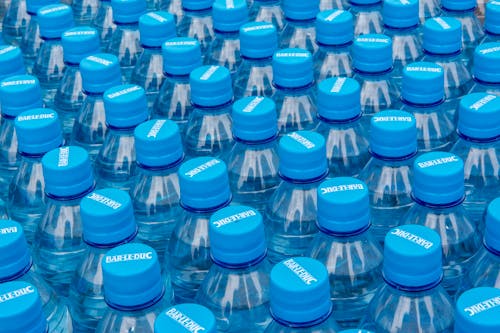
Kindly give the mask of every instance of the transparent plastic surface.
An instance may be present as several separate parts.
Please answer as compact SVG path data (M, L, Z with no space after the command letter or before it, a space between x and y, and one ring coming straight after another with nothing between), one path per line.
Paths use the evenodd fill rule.
M22 51L27 73L31 73L42 43L42 40L40 36L38 19L36 15L32 15L20 42L20 47Z
M299 48L308 50L313 56L319 48L316 42L316 37L315 20L307 20L301 21L286 19L286 22L280 35L280 40L279 44L281 49L290 48Z
M5 11L1 18L3 19L2 24L2 33L4 41L8 44L19 45L24 34L25 30L29 23L31 17L26 11L26 0L11 0L10 5L5 7Z
M148 107L151 111L164 80L164 77L162 72L163 68L163 59L161 51L161 48L153 48L145 47L142 53L139 57L131 76L131 83L139 85L145 89Z
M361 107L364 115L372 115L380 111L388 109L393 109L398 107L400 103L399 98L400 94L398 85L393 78L393 72L391 70L385 72L372 74L356 71L353 77L361 84Z
M263 22L268 22L273 24L276 28L278 32L282 31L285 24L285 19L284 14L281 7L281 0L254 0L251 8L249 13L250 21Z
M326 46L319 43L319 48L314 57L314 69L316 82L319 82L325 79L333 77L352 77L353 73L352 64L352 59L350 51L352 43L340 46Z
M140 35L137 22L136 24L118 24L111 38L107 47L106 52L116 55L119 61L122 75L122 81L129 83L136 64L143 50L142 46L140 44Z
M177 31L179 36L196 38L200 43L202 55L205 58L211 43L215 37L215 33L213 27L213 20L211 14L211 7L210 9L198 11L192 11L184 9L184 17L177 23Z
M17 137L14 124L14 118L2 115L0 122L0 199L5 202L8 198L9 190L9 186L19 166L19 161L17 153L18 145Z
M272 68L272 58L256 59L251 59L243 57L241 63L237 72L234 76L234 94L236 98L241 98L249 96L260 96L271 97L276 90L272 84L273 73Z
M227 67L234 79L237 71L241 62L240 51L240 46L239 33L224 33L217 31L214 39L211 43L207 53L208 57L207 62L211 64Z
M72 0L72 9L75 22L75 25L90 25L92 21L96 16L98 9L100 0Z
M98 32L100 37L101 43L101 48L104 52L108 46L112 36L116 28L113 18L112 9L110 0L100 0L99 3L96 14L91 24Z
M383 32L383 23L381 11L382 1L373 5L358 5L350 2L350 11L354 17L354 33L356 37L363 34L379 34Z

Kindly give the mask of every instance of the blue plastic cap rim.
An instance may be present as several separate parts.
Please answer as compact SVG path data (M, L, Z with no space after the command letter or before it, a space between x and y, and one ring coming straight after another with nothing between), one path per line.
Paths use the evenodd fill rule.
M15 75L17 76L12 76L5 79L0 82L0 101L2 114L7 116L14 117L25 111L35 108L40 108L43 106L41 89L39 81L35 76L27 75Z
M328 120L339 121L351 119L361 114L361 110L360 95L361 91L359 83L355 79L343 77L339 77L335 78L329 78L321 81L317 86L317 111L320 116Z
M0 279L4 280L15 275L24 270L31 264L31 254L24 234L22 225L12 220L0 220Z
M249 20L247 3L246 0L215 0L212 6L213 28L218 31L225 32L235 32L239 31L240 27L244 24Z
M167 309L160 313L156 320L154 329L155 333L170 333L174 332L181 333L193 333L192 327L196 327L199 332L208 333L217 333L217 327L215 317L211 311L202 305L191 303L186 303L182 304L178 304Z
M133 236L137 229L131 198L127 192L118 189L108 188L104 188L92 192L82 199L80 205L80 212L83 229L83 236L85 241L93 244L106 245L119 243Z
M160 47L164 41L177 37L175 19L173 15L164 11L157 11L144 14L139 18L140 43L149 47Z
M173 75L188 75L195 69L202 66L202 59L200 43L196 39L188 37L176 37L169 40L162 44L163 64L163 71L168 74Z
M58 197L70 197L78 195L87 191L93 187L94 183L94 178L92 166L87 151L83 148L76 146L66 146L54 149L46 153L42 159L43 174L45 182L45 192L50 195Z
M145 90L141 86L130 84L126 84L113 87L104 92L104 104L107 124L117 128L127 128L134 127L147 120L149 115Z
M274 266L270 275L270 310L274 317L280 320L292 323L305 323L314 321L325 316L331 311L332 305L330 298L330 287L327 268L320 262L314 259L306 257L297 257L284 260Z
M233 97L232 82L230 72L226 67L211 65L195 68L190 74L191 99L194 104L204 107L211 107L225 104L231 101Z
M325 45L342 45L353 41L354 37L354 21L353 16L350 12L338 9L333 9L319 12L316 18L316 39L318 43Z
M40 32L40 36L44 38L53 39L61 38L63 32L73 27L74 23L73 13L71 7L67 5L63 4L51 4L53 5L42 6L37 12L37 14Z
M452 54L461 50L462 46L462 35L461 22L457 19L450 17L439 17L427 19L423 26L423 49L430 53L439 54Z
M192 11L206 10L211 8L214 1L215 0L182 0L182 5L183 9L189 10Z
M251 142L264 140L274 137L278 132L276 106L274 102L271 98L259 96L249 96L236 101L232 107L232 131L234 136L242 140Z
M485 244L489 247L499 252L500 252L500 197L491 201L488 206L486 212L485 222L486 228L485 226L484 240Z
M370 150L374 153L379 156L391 158L399 158L411 155L417 152L417 133L416 120L414 116L408 112L397 110L385 110L378 113L371 118L370 123Z
M146 0L111 0L111 4L114 22L123 24L130 23L138 23L140 16L147 12L147 4Z
M227 202L231 199L231 195L226 165L223 161L213 157L199 157L188 160L182 164L179 170L180 198L181 203L185 206L196 209L211 209L219 206Z
M287 19L298 20L310 20L314 19L320 10L320 0L310 0L306 1L296 0L282 0L282 7L284 14Z
M69 63L78 64L86 57L100 52L100 38L96 29L86 26L82 26L66 30L62 35L61 42L62 42L64 57L64 61Z
M429 62L414 62L404 67L403 71L402 88L402 98L414 104L432 104L441 101L445 97L444 82L444 71L443 67L435 63Z
M28 14L32 15L36 15L38 10L42 7L48 5L55 4L59 4L61 0L26 0L26 10Z
M347 0L348 4L352 6L357 6L374 5L380 5L382 4L382 0Z
M304 49L296 48L280 49L274 53L272 65L273 69L273 83L281 87L288 88L296 88L306 86L314 82L313 72L313 61L311 53Z
M473 74L474 77L482 81L490 83L500 83L500 42L495 42L491 43L485 43L477 46L474 53Z
M500 289L491 287L477 287L466 291L459 297L456 304L455 319L455 333L468 333L472 332L493 333L500 331Z
M500 1L489 1L486 5L485 12L485 16L484 27L487 32L494 34L500 34Z
M476 139L486 139L495 138L500 136L500 97L498 96L486 93L472 93L462 97L459 104L458 131L468 137Z
M134 132L136 155L137 162L148 167L164 167L180 160L184 154L181 137L178 125L173 121L165 119L156 119L144 122L135 128Z
M415 26L419 24L419 0L384 0L382 8L382 14L384 25L394 28L407 28Z
M360 71L365 72L373 73L387 71L393 66L392 53L392 41L390 37L380 34L368 34L357 37L354 41L352 50L353 58L353 67Z
M464 194L464 164L461 158L451 153L438 151L423 154L416 158L414 162L413 179L413 183L412 187L414 196L423 202L437 205L453 203L463 198Z
M421 287L433 284L439 281L443 275L442 264L442 250L440 237L436 232L429 228L419 225L412 225L410 224L397 227L390 230L385 237L384 246L384 253L383 274L385 279L400 286L409 287Z
M36 155L43 154L62 145L63 141L61 123L56 111L48 108L35 108L24 112L15 118L15 126L18 143L18 151L23 153Z
M164 281L161 274L161 270L156 251L152 248L146 245L138 243L128 243L114 248L107 252L102 260L102 264L104 283L104 295L107 302L113 304L125 307L132 307L142 305L151 302L161 296L164 290Z
M297 131L283 136L280 140L278 148L278 154L280 158L279 167L279 173L287 178L297 180L309 180L317 178L326 173L328 169L328 165L326 157L326 149L325 140L323 136L315 132L307 131Z
M114 55L106 53L98 53L84 58L80 63L80 70L82 78L82 82L83 90L91 93L102 94L108 89L121 84L121 71L118 58Z
M2 45L0 48L0 79L4 79L14 75L21 75L26 73L25 66L22 53L19 47L14 46L10 45Z
M255 59L267 58L271 57L278 48L278 35L276 27L273 24L265 22L250 22L241 26L239 31L240 37L240 47L241 55L248 58Z
M475 8L476 6L476 1L474 0L441 0L441 5L444 9L458 11L471 10Z

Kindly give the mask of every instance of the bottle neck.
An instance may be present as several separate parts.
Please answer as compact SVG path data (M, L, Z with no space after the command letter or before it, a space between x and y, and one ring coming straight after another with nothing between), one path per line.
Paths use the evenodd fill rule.
M493 143L500 140L500 135L490 138L473 138L468 136L457 130L457 133L460 138L471 143L482 144L486 144Z
M401 291L410 293L414 293L426 291L430 290L438 286L441 282L443 278L443 274L441 274L440 278L435 281L423 286L411 286L399 284L395 282L390 280L385 274L381 274L386 284L395 289Z
M226 201L218 205L211 207L205 208L201 208L191 207L185 204L181 201L179 203L182 208L187 211L192 213L201 214L211 214L227 206L231 203L232 197L231 197Z
M266 258L267 254L267 249L266 252L265 252L258 257L249 261L237 263L226 263L215 258L212 254L210 255L213 262L217 265L223 268L233 270L241 270L250 268L259 264Z
M33 264L31 257L29 263L29 264L24 267L19 271L9 276L8 276L1 278L0 279L0 283L6 283L4 282L14 281L21 278L22 277L29 272Z
M292 322L284 320L278 317L273 313L272 308L270 310L271 317L277 322L282 325L286 327L299 328L297 329L304 328L305 328L317 326L328 320L331 315L333 310L333 306L331 306L328 312L322 316L319 317L315 320L303 323Z
M184 153L179 159L172 163L162 166L148 166L138 161L136 161L137 166L142 169L148 172L158 172L163 174L167 174L172 172L177 169L177 167L181 165L185 158L185 157Z
M138 233L138 229L136 226L136 229L134 233L130 235L126 238L120 241L105 244L101 243L94 243L88 240L87 240L84 235L82 238L85 243L91 247L101 249L109 249L125 244L132 242L136 237Z
M426 202L416 197L415 196L413 192L411 194L412 201L413 200L419 205L433 209L445 209L457 207L463 203L465 199L465 195L463 196L459 199L455 201L448 203L439 204Z
M322 227L317 221L316 224L320 232L329 236L341 238L348 238L352 237L357 236L366 232L370 228L371 224L372 223L369 223L365 226L357 230L346 232L338 232Z
M94 182L91 187L86 190L85 191L78 194L71 195L65 196L59 196L49 193L46 192L45 195L49 198L56 201L68 201L79 200L90 193L94 190L96 186L95 182Z
M410 160L416 156L418 152L416 151L410 154L403 156L399 156L391 157L379 155L374 152L370 149L369 148L369 153L370 153L372 157L378 160L384 161L397 162L402 161L406 161Z
M116 310L126 312L141 311L149 308L152 307L158 303L162 300L165 294L165 288L162 288L162 292L153 299L145 303L131 306L125 306L117 304L115 304L110 301L105 297L105 301L108 306Z
M308 179L293 179L286 176L279 172L279 175L282 180L289 183L296 184L312 184L323 181L327 176L328 174L328 170L324 170L326 171L321 175L314 178Z

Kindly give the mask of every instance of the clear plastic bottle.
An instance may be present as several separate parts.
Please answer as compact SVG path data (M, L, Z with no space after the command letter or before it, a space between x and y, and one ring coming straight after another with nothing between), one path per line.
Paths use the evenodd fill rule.
M2 15L2 34L4 41L8 44L15 45L15 46L20 44L23 35L29 23L30 17L26 10L26 0L11 0L4 15Z
M137 233L137 225L134 219L134 213L130 196L124 191L109 188L92 192L83 198L80 205L80 212L83 229L84 253L77 266L78 268L72 279L69 291L68 302L69 308L73 321L73 328L75 333L90 333L94 332L98 323L105 313L107 308L104 298L103 282L102 259L110 249L133 241Z
M326 177L328 173L328 168L326 156L325 140L319 133L306 131L297 131L281 137L278 149L279 159L279 175L283 179L269 200L266 215L266 235L268 243L268 256L271 263L276 263L285 258L305 255L314 237L319 231L316 224L317 206L317 188Z
M415 225L405 225L390 230L385 239L383 271L384 282L378 289L368 308L367 314L362 323L363 328L382 333L398 333L415 332L438 333L453 333L454 316L453 301L444 289L441 282L443 277L441 241L438 234L426 227Z
M421 24L424 24L428 19L435 18L441 16L441 4L440 0L419 0L419 16ZM482 0L477 0L480 1Z
M468 93L483 92L500 96L500 42L494 42L492 43L485 43L478 46L474 52L473 79L473 85Z
M16 75L21 75L26 73L25 67L21 50L17 47L9 45L0 45L0 80L3 80L11 76Z
M135 148L134 131L137 126L148 119L147 102L144 89L136 85L121 85L108 89L104 94L104 105L105 109L107 130L104 142L101 147L94 163L96 176L97 186L101 188L111 187L129 191L135 179L137 166Z
M180 195L180 202L183 210L179 217L170 239L166 264L167 270L171 273L176 303L193 302L195 295L208 272L212 264L208 231L208 225L211 214L230 204L231 196L226 166L223 161L210 157L199 157L184 162L179 169Z
M311 243L308 255L324 264L328 271L331 288L330 293L333 306L333 316L342 327L355 327L363 317L367 308L377 289L382 282L382 249L370 230L370 209L369 194L366 184L356 178L344 177L338 177L323 182L318 189L318 214L317 223L320 231Z
M208 228L211 246L210 251L213 264L198 291L195 300L212 311L217 321L217 332L263 332L271 320L269 312L269 278L271 266L266 257L267 252L263 219L261 214L256 210L247 206L231 206L222 209L212 215Z
M456 319L454 333L466 333L471 332L492 333L500 331L500 309L497 304L500 297L500 292L497 288L485 287L480 288L474 288L464 293L458 300L456 305L455 320Z
M484 23L484 31L485 35L483 39L481 40L480 44L491 42L500 42L500 1L490 1L486 3L486 13Z
M7 211L10 218L20 223L23 227L26 238L29 244L33 243L35 233L45 207L45 198L44 194L45 186L43 175L41 159L45 153L62 145L63 143L62 131L59 117L55 111L50 109L35 108L24 112L17 116L14 123L16 134L18 141L18 151L19 169L14 175L9 186L8 194Z
M215 317L210 310L198 304L190 303L185 303L183 304L178 304L164 310L157 318L155 322L155 329L154 333L170 333L174 332L179 333L191 333L196 332L213 333L217 333L217 329Z
M113 21L113 10L111 4L111 0L99 0L99 2L96 14L91 24L99 33L102 47L102 51L106 51L113 34L116 29L116 25Z
M160 6L160 10L166 11L173 15L175 20L176 25L181 21L184 15L184 12L182 8L182 0L162 0Z
M339 332L340 328L333 317L333 307L330 298L330 288L327 269L317 260L305 257L298 257L284 260L273 267L270 277L270 310L273 320L267 328L264 333L332 333Z
M316 43L316 29L315 24L316 16L319 11L319 0L310 0L306 1L298 0L282 0L282 6L285 17L285 25L280 34L280 49L295 48L305 49L314 55L318 49L318 45Z
M0 2L0 17L2 17L3 18L9 7L10 6L11 0L5 0L7 1ZM0 23L0 34L1 36L1 32L2 26Z
M82 229L80 213L80 200L94 189L94 180L91 163L86 152L83 148L72 146L65 146L49 151L42 159L43 174L45 182L46 207L39 224L33 243L33 252L34 262L38 271L52 286L58 295L67 296L72 278L84 253L85 248L82 238Z
M253 4L250 8L250 20L258 22L265 22L273 24L276 28L278 33L281 33L284 27L285 23L285 19L282 7L282 0L254 0Z
M348 0L350 11L354 18L354 35L357 36L367 34L381 34L383 31L383 22L381 10L382 10L382 0Z
M326 143L326 151L329 167L329 173L331 177L346 176L357 176L370 158L368 138L368 129L361 116L360 95L360 86L357 81L351 78L340 77L338 78L330 78L320 82L318 86L317 102L319 123L316 131L324 136Z
M182 0L182 6L184 13L184 17L178 22L177 29L178 35L184 37L191 37L197 39L200 44L203 59L207 59L209 55L207 53L211 43L215 37L215 34L213 26L212 11L212 5L214 0Z
M95 18L97 14L99 5L99 0L72 0L72 5L71 3L72 9L74 14L75 24L79 26L86 26L90 25Z
M320 11L326 11L334 9L340 9L340 10L344 9L348 9L349 5L348 3L343 0L320 0Z

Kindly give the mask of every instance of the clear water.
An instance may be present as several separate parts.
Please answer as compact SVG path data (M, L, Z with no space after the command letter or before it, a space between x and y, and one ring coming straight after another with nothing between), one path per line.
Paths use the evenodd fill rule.
M282 31L285 24L285 19L284 14L281 7L281 0L254 0L253 5L250 9L249 16L251 21L262 22L268 22L273 24L276 28L278 32Z
M116 26L113 21L112 9L110 0L100 0L95 17L92 21L91 26L95 28L98 32L100 37L102 50L105 51L107 48L111 40L113 34L116 29Z
M209 64L212 64L226 67L230 72L233 78L235 78L235 74L239 67L241 62L240 51L240 46L239 33L225 33L217 31L214 39L210 45L209 49L207 54L209 55L207 60Z
M354 32L355 36L366 34L379 34L383 32L383 21L381 12L381 8L382 2L372 5L358 5L350 2L350 11L354 17Z
M341 0L320 0L320 11L335 9L341 9L348 8L349 6L349 4Z
M90 25L94 18L96 17L99 5L99 0L72 0L72 9L75 22L75 25L81 26L82 25Z
M318 49L318 44L317 46L316 39L315 20L295 21L297 20L286 19L286 23L280 35L280 42L279 44L281 49L288 48L300 48L308 50L313 56Z
M3 202L0 203L2 205L8 200L9 186L19 166L19 161L17 153L18 143L14 123L14 119L3 114L0 120L0 198Z
M400 94L398 85L392 77L393 73L392 70L381 73L376 73L372 74L368 73L364 73L356 71L353 77L360 83L361 89L361 107L364 115L372 115L380 111L397 108L400 103L399 98Z
M140 35L137 22L134 24L117 24L115 31L113 33L108 45L107 44L106 52L116 55L119 61L122 75L122 82L130 82L130 80L136 64L143 50L143 49L140 43Z
M486 286L491 287L500 288L500 255L492 250L491 252L487 249L484 246L477 254L471 267L469 273L461 286L461 292L474 287Z
M316 82L319 82L325 79L333 77L352 77L353 73L352 64L352 59L350 51L352 43L339 46L327 46L319 43L319 48L314 57L314 69Z
M439 0L420 0L419 3L419 15L420 21L423 25L427 19L437 17L441 15L441 5Z
M162 11L167 11L173 15L176 23L177 24L181 21L184 15L184 12L182 8L182 0L163 0L161 5L160 6Z
M409 64L421 60L423 53L421 33L420 29L418 27L414 27L405 29L395 29L385 26L384 34L392 38L393 69L393 77L400 84L402 80L403 72L404 67Z
M11 2L11 0L8 0L0 2L0 17L2 17L3 18L9 7ZM0 25L0 32L2 28L2 25Z
M23 54L25 64L27 73L31 73L38 53L41 47L42 42L43 42L40 36L40 31L39 26L38 19L36 15L32 15L20 42L20 47Z
M237 72L234 76L234 94L236 98L241 98L249 96L260 96L271 97L275 90L272 84L273 75L272 66L272 58L252 59L242 57L242 60Z
M163 67L163 59L161 51L161 48L156 48L145 47L137 62L131 76L131 83L136 84L144 88L146 92L146 96L148 104L148 108L152 110L154 104L164 80L164 77L162 73Z
M147 6L147 10L150 11L156 11L161 10L165 7L165 3L169 1L163 0L146 0Z
M332 315L330 314L328 317L318 323L314 323L293 327L286 323L281 323L275 320L274 319L264 332L267 333L335 333L341 331Z
M29 23L30 17L26 11L26 0L10 0L10 6L6 7L5 13L1 16L3 20L2 23L2 33L4 41L8 44L15 45L19 45L24 34L25 30Z
M471 90L470 88L469 94L479 92L484 92L489 94L493 94L499 96L500 96L500 82L498 83L488 83L474 79L472 85Z
M203 58L206 58L208 50L212 42L215 37L215 33L213 27L213 22L211 14L211 7L210 9L198 11L192 11L184 9L184 17L179 22L177 26L177 32L179 36L196 38L200 43L201 50Z

